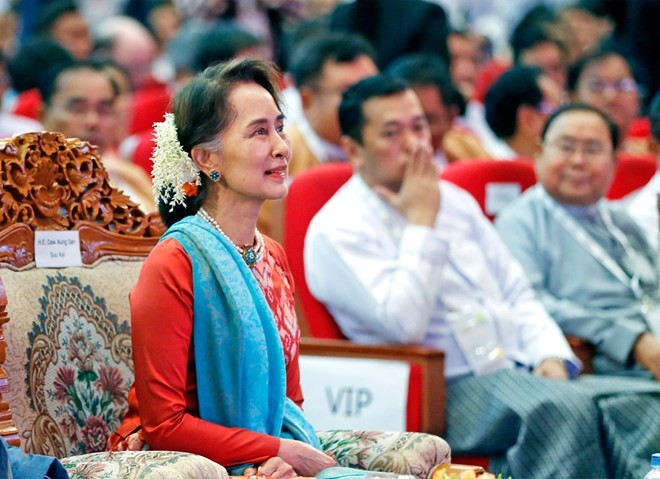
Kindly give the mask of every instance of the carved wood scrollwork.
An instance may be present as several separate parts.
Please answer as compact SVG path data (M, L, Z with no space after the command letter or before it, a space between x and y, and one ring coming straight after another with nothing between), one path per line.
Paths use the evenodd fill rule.
M9 444L17 446L20 444L19 436L19 432L13 420L10 405L2 399L2 394L7 392L9 386L8 375L7 371L3 367L6 357L6 346L3 325L10 320L6 311L7 301L6 294L3 287L0 287L0 437L4 438Z
M85 265L92 265L104 256L146 257L166 229L158 213L146 214L124 194L110 185L108 175L99 158L97 150L87 142L76 139L67 139L59 133L42 132L24 134L0 141L0 267L20 269L34 262L34 230L79 230L82 259ZM3 326L9 319L6 310L7 300L4 286L0 280L0 435L11 444L19 445L19 435L12 418L10 405L1 398L9 386L7 373L3 368L6 351ZM44 445L45 450L59 450L61 440L45 433L50 442ZM49 430L49 424L43 420L39 424L45 432ZM126 354L121 343L116 346L117 354Z
M157 213L146 214L122 192L112 187L95 148L87 142L76 139L67 139L59 133L43 132L20 135L0 142L0 262L19 269L34 260L34 230L80 230L82 243L86 245L82 250L84 264L92 264L104 255L145 256L166 228Z

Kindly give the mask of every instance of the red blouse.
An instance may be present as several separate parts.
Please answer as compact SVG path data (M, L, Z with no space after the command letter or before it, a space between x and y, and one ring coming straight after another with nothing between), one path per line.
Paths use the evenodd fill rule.
M129 410L120 428L110 439L109 448L116 449L121 440L142 426L142 434L151 449L181 451L199 454L225 466L247 463L259 463L278 454L279 438L239 428L230 428L202 420L198 415L197 390L192 336L193 330L193 292L191 260L181 245L174 239L167 239L157 245L145 262L136 286L130 295L133 351L136 380L129 394ZM295 314L293 294L293 282L285 254L281 245L266 237L266 254L263 261L256 265L253 272L275 316L285 355L287 387L287 396L301 407L303 401L298 363L300 332Z

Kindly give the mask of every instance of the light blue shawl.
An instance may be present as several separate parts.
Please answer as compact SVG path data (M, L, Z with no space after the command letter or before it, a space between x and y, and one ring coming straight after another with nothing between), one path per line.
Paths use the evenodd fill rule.
M293 401L286 397L286 383L285 362L281 341L274 317L259 285L237 250L206 221L196 216L189 216L173 225L161 239L172 238L181 244L191 259L192 265L194 304L194 318L193 335L200 418L226 427L238 427L274 436L297 439L320 449L320 442L313 428ZM363 475L363 472L344 468L331 468L323 472L326 478ZM231 474L241 473L247 464L231 470Z

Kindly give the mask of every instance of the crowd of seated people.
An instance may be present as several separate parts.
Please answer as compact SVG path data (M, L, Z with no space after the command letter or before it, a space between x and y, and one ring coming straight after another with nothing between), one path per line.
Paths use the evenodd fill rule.
M206 68L234 58L253 57L274 63L283 95L284 131L292 143L287 180L327 162L351 163L356 174L313 224L305 255L311 291L326 305L349 340L425 344L447 350L449 444L459 453L489 455L495 468L516 477L553 477L556 462L587 437L594 449L570 465L574 477L623 475L640 476L660 438L657 432L627 437L621 416L623 388L636 390L625 406L639 423L654 428L644 409L660 407L660 295L658 291L659 174L618 203L606 199L621 154L659 158L660 104L653 67L639 63L647 56L635 51L626 18L640 18L641 7L622 6L630 15L612 15L610 1L525 1L516 10L471 2L459 10L448 0L354 0L175 2L138 9L140 1L114 2L113 15L90 15L89 2L69 0L33 1L37 13L29 21L19 5L0 14L1 24L11 31L0 36L0 134L7 136L33 130L52 130L95 143L113 183L146 211L157 211L151 174L154 125L172 110L171 99ZM539 183L505 209L493 227L466 192L436 178L446 165L473 160L504 161L521 158L533 163ZM457 323L483 314L484 304L500 353L497 363L477 364ZM284 243L285 205L280 197L266 199L256 218L260 232ZM561 333L577 336L594 346L594 372L603 381L575 379L581 367ZM463 409L467 403L476 418L490 418L483 432L466 419ZM558 415L549 424L562 426L545 432L546 406ZM546 458L538 461L537 434L543 434ZM526 388L538 391L538 396L519 402ZM518 419L515 428L504 420L513 413ZM608 428L598 421L609 417Z

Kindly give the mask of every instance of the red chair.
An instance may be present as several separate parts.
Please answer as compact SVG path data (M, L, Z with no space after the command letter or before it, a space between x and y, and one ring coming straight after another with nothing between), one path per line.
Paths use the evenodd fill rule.
M297 175L291 184L286 200L285 209L285 220L284 245L293 276L296 283L296 291L305 317L313 318L313 321L307 321L307 326L312 336L316 338L335 339L346 339L325 307L310 294L305 281L303 255L304 241L310 221L317 212L353 174L352 166L347 163L333 163L322 165Z
M171 99L170 94L164 86L138 90L134 93L132 105L132 118L129 130L130 135L151 130L154 123L163 121L164 114L171 111L171 107L170 103Z
M407 411L407 430L442 434L444 430L444 352L416 346L384 345L365 345L353 343L347 340L324 305L311 295L305 281L303 249L305 237L310 221L317 212L352 175L353 171L349 163L333 163L319 166L298 175L292 182L286 199L285 230L285 248L295 282L300 315L299 320L303 321L312 337L304 337L301 346L301 353L314 355L360 357L403 360L411 363L411 369Z
M453 183L469 192L480 205L485 215L492 221L497 212L506 203L514 199L520 193L536 183L536 177L533 162L527 159L505 160L489 160L485 159L451 163L441 172L441 178ZM487 189L493 185L508 186L509 190L500 195L496 205L488 205Z
M304 240L310 221L317 212L353 174L351 165L343 163L323 164L302 173L293 180L286 201L285 230L285 247L296 286L297 295L306 325L312 337L302 337L301 354L319 354L318 346L326 348L320 354L328 356L342 355L352 357L377 357L403 360L412 363L407 405L407 430L442 434L444 430L444 403L445 399L444 364L440 370L434 368L440 367L437 355L445 356L441 351L413 346L391 345L364 345L348 342L325 306L312 296L307 286L304 273ZM489 459L483 457L462 457L456 462L473 464L487 468ZM428 362L435 361L435 367Z
M37 88L33 88L20 93L13 108L13 113L17 115L39 120L39 111L42 106L42 101L40 93Z
M606 195L608 199L613 200L622 198L647 184L654 175L656 171L657 167L656 159L651 155L643 155L637 156L623 153L619 155L619 161L613 181Z

